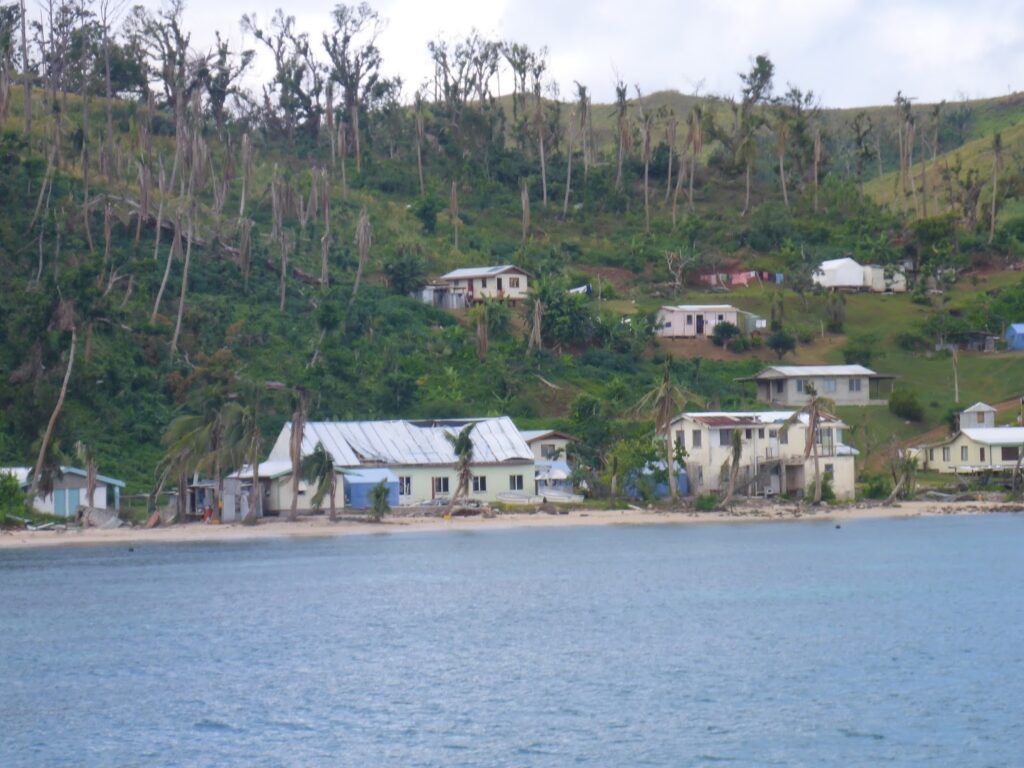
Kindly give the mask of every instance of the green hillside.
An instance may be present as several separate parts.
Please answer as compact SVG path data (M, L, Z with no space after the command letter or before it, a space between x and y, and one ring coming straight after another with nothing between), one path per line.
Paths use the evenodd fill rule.
M776 358L760 337L724 349L703 341L659 343L653 335L654 313L663 302L729 301L768 318L781 296L783 330L797 341L786 360L807 363L865 359L916 392L924 418L909 425L880 407L844 414L868 460L893 436L905 438L943 423L953 405L949 356L928 350L982 328L998 333L1019 308L1015 228L1001 225L990 247L984 221L948 220L924 227L880 196L886 177L860 194L856 165L848 162L855 111L790 110L775 102L752 104L749 211L745 162L736 153L743 129L730 103L665 92L628 100L621 180L618 176L619 109L594 104L588 157L565 131L572 103L537 102L470 98L450 83L418 108L399 101L384 73L351 109L342 109L345 80L335 81L333 112L307 69L269 84L266 100L249 95L225 109L235 54L205 61L205 69L166 70L157 53L134 42L173 29L173 16L143 13L131 36L115 35L116 73L109 134L101 39L91 26L76 69L31 56L32 120L26 127L20 56L14 54L0 143L0 465L35 465L44 442L43 466L70 463L79 440L95 450L101 472L126 478L132 495L151 492L164 469L210 474L243 463L239 439L216 426L240 408L262 453L298 407L312 420L509 414L522 426L558 426L581 436L580 462L597 480L636 437L649 442L654 416L636 407L668 364L675 383L715 408L751 406L753 390L734 381ZM425 281L457 266L515 263L534 275L533 293L527 305L445 313L408 296ZM810 273L819 260L849 253L878 264L916 263L915 291L901 296L849 295L843 308L811 287ZM1019 100L970 102L955 124L943 123L950 151L983 159L991 129L1001 128L1011 176ZM1021 389L1024 357L965 353L960 358L961 400L1005 399ZM756 285L722 294L697 290L697 275L738 266L784 272L784 287ZM698 104L703 114L699 150L680 185L663 132L670 111L680 120L672 157L687 153L686 115ZM778 169L777 120L785 122L785 199ZM537 301L542 305L539 350L529 344ZM816 180L809 136L823 134ZM649 156L644 154L643 115L653 116ZM565 289L590 282L594 296L570 296ZM878 134L885 167L893 137ZM881 132L887 108L875 109Z

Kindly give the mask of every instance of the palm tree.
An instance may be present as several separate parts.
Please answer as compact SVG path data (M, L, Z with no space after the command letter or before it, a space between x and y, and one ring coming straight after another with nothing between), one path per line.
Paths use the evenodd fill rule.
M813 385L807 383L805 390L810 399L808 403L789 417L781 428L781 433L785 434L793 424L797 423L802 415L806 415L808 422L805 441L804 460L813 455L814 462L815 486L814 505L820 504L822 491L819 457L819 441L820 426L824 414L835 408L835 402L819 396Z
M629 139L628 116L628 101L627 96L628 90L626 84L619 79L615 84L616 100L615 112L617 123L618 147L617 168L614 186L617 191L622 189L622 177L623 163L627 148L627 143Z
M658 384L641 398L636 407L637 412L653 408L656 432L664 437L670 496L674 501L678 495L675 468L673 441L671 435L671 424L679 408L688 401L702 402L699 397L681 388L672 380L671 367L671 356L664 363L662 376Z
M302 458L302 446L306 421L308 413L308 395L305 389L297 386L293 391L294 395L294 407L291 424L290 446L290 457L292 465L292 499L287 519L292 522L297 520L298 512L297 507Z
M308 484L317 486L311 501L313 508L319 510L325 496L329 496L329 518L333 523L337 519L336 512L337 470L332 455L327 451L322 442L318 442L312 453L305 457L302 461L302 471L303 477Z
M694 181L697 159L703 147L703 127L704 111L702 105L696 104L687 117L690 142L690 162L688 192L688 208L693 211L693 201Z
M988 243L990 246L993 241L996 222L998 185L998 175L1002 165L1002 140L1000 132L996 132L992 141L992 151L993 155L992 166L992 189L990 223L990 229Z
M780 111L777 116L776 125L776 148L778 160L780 181L785 207L789 209L789 204L784 162L786 151L789 128L788 120L787 116Z
M213 521L219 523L221 518L221 503L224 471L232 462L234 450L227 438L236 417L237 404L209 402L204 413L182 415L173 420L162 438L166 451L159 467L161 488L169 477L182 477L194 472L208 473L214 481Z
M370 490L371 512L372 517L375 522L380 522L383 518L390 510L389 498L390 492L386 481L383 479Z
M86 501L89 508L94 508L94 497L97 481L98 463L95 451L92 447L80 440L75 443L74 450L76 458L83 466L86 472Z
M468 424L457 433L446 432L444 436L451 446L456 458L455 469L457 476L457 484L455 492L451 497L449 503L449 511L458 499L467 495L472 478L472 465L474 454L474 449L471 434L477 423L473 422Z
M252 473L252 485L250 491L247 514L242 520L243 524L253 525L260 510L259 457L262 439L262 434L259 420L262 409L262 398L265 388L264 384L248 379L242 379L240 400L233 403L229 412L228 427L225 441L231 448L232 456L237 464L249 463Z
M727 467L729 472L727 489L726 493L719 502L719 507L724 507L729 504L734 495L742 454L742 430L733 428L730 432L730 455L723 464L722 471Z

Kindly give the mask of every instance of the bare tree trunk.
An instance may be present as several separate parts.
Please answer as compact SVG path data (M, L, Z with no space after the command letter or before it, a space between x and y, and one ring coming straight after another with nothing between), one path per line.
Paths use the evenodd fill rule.
M59 396L45 431L35 466L29 496L33 498L37 495L42 467L52 439L54 430L65 400L74 363L77 340L76 326L72 324L70 329L71 333L71 342L68 362Z
M360 283L361 278L369 255L369 251L372 243L372 236L370 223L367 211L364 207L361 209L357 225L355 240L358 256L358 261L357 272L354 283L350 303L355 300Z
M361 148L359 122L359 105L354 100L350 110L350 115L356 163L356 171L357 175L361 175Z
M545 152L545 146L543 126L543 119L538 105L538 135L539 155L541 172L542 188L542 203L543 207L547 207L546 161Z
M416 139L416 147L417 165L419 184L419 192L421 197L425 195L425 189L423 168L422 155L422 144L424 137L424 127L422 114L418 112L415 119Z
M813 175L814 189L813 208L814 212L818 212L819 204L819 169L822 153L822 144L820 131L815 131L813 149Z
M26 140L30 139L32 118L32 85L28 54L27 33L27 16L25 4L25 0L20 0L21 18L21 45L24 92L24 128Z
M952 353L952 362L954 381L954 402L958 405L960 401L959 386L959 376L958 351L955 344Z
M339 153L341 160L342 199L347 201L348 197L347 178L347 132L345 123L341 122L338 126L338 133Z
M530 229L530 209L528 185L524 179L521 183L521 198L522 220L522 240L525 244L528 238Z
M565 193L563 203L563 219L567 218L568 205L571 193L572 175L573 143L573 132L572 123L570 122L568 142L567 172Z
M991 214L990 215L990 231L987 243L991 245L994 239L994 235L996 222L997 206L998 176L999 162L998 157L994 154L993 158L992 179Z
M193 240L194 211L190 208L188 215L187 243L186 243L184 263L182 277L182 281L174 333L172 338L170 350L172 359L176 353L183 317L188 284L188 279Z
M451 183L450 202L450 215L453 231L454 245L455 251L459 250L459 214L458 193L457 182L453 179Z
M745 198L744 207L741 213L741 218L745 217L749 211L751 187L751 162L748 158L746 165L745 172Z
M288 266L289 248L288 235L283 230L279 238L280 250L279 292L279 311L284 313L286 304L286 279Z
M789 208L788 194L786 180L784 162L784 151L780 151L778 156L780 179L784 202L786 208Z
M331 242L331 217L329 199L329 183L326 169L322 169L320 179L323 189L321 197L323 210L324 232L321 241L321 273L320 282L322 287L326 289L329 283L329 254Z
M675 188L672 200L672 227L674 232L677 222L678 199L685 173L687 162L686 152L684 147L684 152L679 155L679 169L677 175Z

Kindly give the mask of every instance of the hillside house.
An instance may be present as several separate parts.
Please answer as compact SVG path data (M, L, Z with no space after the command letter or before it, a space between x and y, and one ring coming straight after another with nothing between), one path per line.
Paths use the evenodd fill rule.
M867 265L863 267L864 273L864 288L869 291L877 293L891 292L896 293L903 293L907 291L907 283L906 276L899 270L888 269L879 265Z
M445 435L455 435L470 423L475 424L471 437L474 449L473 476L467 499L485 502L526 500L534 495L535 455L508 417L476 419L410 420L344 422L309 422L303 431L302 454L308 456L322 442L340 471L376 469L388 469L397 480L397 505L414 505L449 499L457 488L456 457ZM272 513L290 509L292 497L290 453L291 423L283 427L260 471L269 481L266 495L267 510ZM308 511L313 490L300 480L298 509Z
M918 446L915 450L919 466L926 470L952 474L975 474L985 472L1010 472L1016 467L1024 444L1024 427L1016 426L994 427L995 409L983 403L977 403L959 414L959 429L951 436L939 442Z
M686 452L686 468L690 490L693 494L722 493L727 489L729 474L727 463L732 454L733 431L741 431L742 451L736 487L737 495L772 495L804 492L814 480L814 457L803 458L810 421L808 414L802 414L784 431L784 426L795 411L766 411L762 412L708 412L684 413L673 420L671 427L674 446L682 445ZM826 413L818 424L818 451L820 472L831 476L832 487L838 499L851 499L855 493L855 449L843 443L844 422Z
M818 395L831 400L837 405L848 406L885 405L891 392L894 376L877 373L861 365L825 365L821 366L771 366L751 377L739 378L735 381L752 381L757 384L757 401L777 406L803 406L809 402L808 385L812 386Z
M74 517L79 507L87 503L87 471L76 467L62 466L60 474L54 481L54 487L52 493L34 498L31 505L37 512L63 517ZM123 481L97 473L93 499L94 508L118 512L120 508L120 494L125 485ZM25 467L0 468L0 472L13 475L23 490L28 491L30 487L30 469Z
M1004 337L1008 350L1015 351L1019 351L1024 350L1024 323L1013 323L1005 330Z
M443 275L420 291L421 301L448 308L456 308L468 306L476 302L492 299L514 302L527 299L530 276L526 271L512 265L460 268Z
M730 305L722 304L718 305L688 305L662 306L657 313L656 324L657 336L671 338L694 338L711 337L717 324L727 322L742 328L739 318L740 310Z
M535 460L566 460L569 445L578 441L578 439L565 433L554 430L520 430L520 434L533 453Z

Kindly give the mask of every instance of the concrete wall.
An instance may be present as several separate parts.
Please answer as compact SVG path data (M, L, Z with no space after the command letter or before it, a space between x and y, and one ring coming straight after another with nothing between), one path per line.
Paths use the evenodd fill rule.
M657 335L664 337L681 338L708 337L712 336L715 325L720 322L729 322L743 330L738 320L736 309L723 309L702 311L686 310L674 308L664 308L658 311L657 320L658 326ZM703 325L700 333L698 333L698 316L703 318Z
M812 383L818 395L829 399L841 406L864 406L870 404L870 379L866 376L833 376L831 377L800 377L803 381ZM757 381L759 401L788 406L801 406L810 402L810 396L803 392L797 392L797 378L762 380ZM850 391L850 381L859 381L859 390ZM776 382L782 381L782 392L778 391Z

